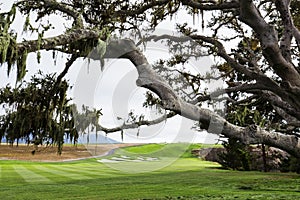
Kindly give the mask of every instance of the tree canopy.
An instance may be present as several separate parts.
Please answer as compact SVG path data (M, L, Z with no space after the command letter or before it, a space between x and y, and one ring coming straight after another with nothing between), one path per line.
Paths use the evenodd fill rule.
M17 66L17 81L21 81L26 73L26 60L29 53L36 53L39 61L41 50L61 52L71 56L57 82L63 84L62 78L78 57L87 57L101 61L101 67L105 67L104 59L128 59L135 67L138 73L137 85L149 90L145 105L151 106L156 105L168 112L156 120L149 121L143 118L136 118L129 123L115 128L105 128L99 124L98 129L107 133L140 126L154 124L179 114L198 123L199 128L231 138L235 138L246 144L262 143L282 149L297 157L300 157L300 137L299 133L300 121L300 75L299 67L300 33L298 29L300 21L299 16L300 2L293 0L255 1L247 0L215 1L177 0L121 1L105 0L40 0L22 0L15 3L10 11L0 13L0 56L2 65L8 65L8 75L13 66ZM156 35L152 32L164 21L171 19L182 13L200 17L202 22L192 28L186 23L179 21L172 31L177 32L177 35ZM156 64L151 65L141 49L149 42L166 42L173 57L169 59L159 58ZM213 56L216 62L209 74L191 73L186 67L191 58L199 58L207 55ZM24 31L36 33L38 37L34 40L23 38L10 28L18 12L25 17ZM56 15L69 22L62 34L51 37L45 37L46 32L56 25L47 22L47 17ZM223 80L225 88L207 92L204 82L216 79ZM213 107L206 108L207 104L213 105L222 102L226 105L226 113L222 114ZM40 24L37 28L31 24L34 12L35 21ZM122 37L129 32L135 39Z

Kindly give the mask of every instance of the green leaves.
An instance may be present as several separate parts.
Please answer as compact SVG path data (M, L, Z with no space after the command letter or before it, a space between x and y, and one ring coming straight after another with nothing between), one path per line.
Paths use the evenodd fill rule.
M226 150L218 155L220 160L220 164L226 169L249 171L251 167L250 161L251 157L250 153L248 149L248 146L242 143L238 140L234 138L229 138L228 141L223 142L223 145Z
M25 51L20 54L18 53L17 42L16 43L17 36L16 34L9 30L10 26L13 22L15 18L16 11L16 7L14 5L11 10L7 13L1 13L0 16L0 62L1 64L6 62L8 65L8 69L7 74L9 75L12 68L12 65L17 64L17 81L19 81L25 76L26 72L26 67L27 51Z
M18 58L17 63L17 81L21 81L24 77L26 73L26 62L28 54L26 49L25 52Z
M38 63L40 63L41 55L40 51L40 47L42 42L43 32L42 34L38 34L37 47L37 59Z
M99 121L100 117L102 114L101 109L97 110L98 109L91 109L87 106L82 105L82 110L79 112L74 104L73 106L72 104L72 116L74 124L75 124L76 130L81 133L85 133L90 127L90 125L92 129L95 129L95 127L97 132L99 129Z
M5 23L4 28L1 26L0 33L0 64L7 62L8 66L8 74L10 73L11 67L16 61L18 58L17 46L16 39L16 35L8 32L8 23Z
M31 27L30 21L30 17L29 13L26 17L26 18L25 22L23 26L23 30L25 33L28 29L29 28Z
M103 71L104 63L104 56L106 52L106 48L107 46L106 42L105 42L100 39L98 39L98 42L96 48L98 56L99 54L101 64L101 68Z
M54 144L58 146L58 153L61 152L65 130L68 129L71 134L75 134L72 138L77 141L78 135L74 129L75 129L72 116L71 108L67 104L68 100L66 94L68 87L68 83L64 80L59 83L61 84L56 84L56 78L55 74L45 75L43 75L40 71L39 74L33 76L30 82L22 82L15 88L10 87L9 85L0 90L0 103L6 110L6 114L0 118L0 136L7 138L10 143L12 143L16 140L23 139L28 142L37 135L40 138L42 142L49 142L50 144ZM21 78L24 74L24 72L18 70L18 78Z
M6 34L0 37L0 45L1 43L0 49L1 55L2 53L1 59L1 63L4 63L6 61L7 53L9 47L10 41L10 36L7 34Z
M299 16L300 12L300 2L296 0L292 0L294 1L291 1L291 12L293 20L295 26L300 30L300 14Z

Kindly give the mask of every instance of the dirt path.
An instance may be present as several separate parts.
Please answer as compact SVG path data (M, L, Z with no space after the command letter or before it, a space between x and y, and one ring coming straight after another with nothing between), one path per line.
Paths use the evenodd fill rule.
M13 147L5 144L0 144L0 160L17 160L40 161L48 162L63 161L71 161L89 158L92 157L99 157L107 155L112 152L116 149L122 147L140 145L138 144L110 144L88 145L89 146L81 145L74 146L66 145L63 147L63 151L61 155L57 154L57 147L39 147L37 151L35 151L33 146L19 145L18 147L14 146ZM34 151L34 155L33 152Z

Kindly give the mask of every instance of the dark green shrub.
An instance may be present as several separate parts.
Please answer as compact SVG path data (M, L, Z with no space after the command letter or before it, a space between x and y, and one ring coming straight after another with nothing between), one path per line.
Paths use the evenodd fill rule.
M281 167L281 169L279 169L283 172L295 172L299 174L300 174L300 158L297 158L293 156L291 156L286 159L282 160Z
M234 138L229 138L228 141L224 141L222 145L223 145L226 151L223 153L219 153L220 163L224 169L228 169L239 170L248 171L251 169L250 165L251 161L251 157L248 148L248 146L242 143L238 140Z

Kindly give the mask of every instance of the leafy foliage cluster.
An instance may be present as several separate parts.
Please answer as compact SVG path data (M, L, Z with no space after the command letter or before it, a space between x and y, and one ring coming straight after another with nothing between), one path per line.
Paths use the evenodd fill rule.
M251 156L248 148L249 146L242 143L236 139L234 138L229 138L228 141L223 142L223 145L226 151L223 153L219 154L220 164L226 169L231 169L236 170L249 171L251 168Z
M300 159L293 156L290 156L290 157L284 160L283 161L281 164L281 171L284 172L295 172L299 174L300 174Z
M69 134L74 141L76 141L78 137L77 131L74 128L74 122L72 118L72 111L71 107L67 105L69 99L67 99L66 94L68 88L68 84L65 80L56 85L56 77L54 74L44 75L41 72L37 75L33 76L29 82L22 81L15 89L8 85L0 90L0 103L6 111L5 115L1 116L0 134L1 138L6 138L7 141L12 144L19 141L21 139L25 140L28 144L36 139L40 140L39 144L45 142L48 144L57 145L60 153L63 143L65 131L68 130Z
M28 54L26 49L24 52L18 52L17 44L16 40L17 38L17 34L9 30L9 29L15 18L16 12L16 6L13 6L11 10L9 12L0 14L0 64L7 63L8 69L7 71L9 75L13 65L16 64L17 66L17 80L19 81L25 76L26 70L26 62L27 56Z
M90 132L95 132L96 134L96 141L98 136L98 132L101 131L101 126L100 128L99 121L100 117L102 114L101 109L99 110L95 109L91 109L87 106L82 105L82 107L81 111L78 111L76 105L73 104L69 106L72 108L72 119L71 117L73 124L73 129L72 128L69 130L74 130L75 129L77 133L82 134L87 134L87 141L89 144L89 136ZM71 131L67 132L68 136L72 137ZM73 143L77 142L77 137L75 142Z
M44 75L41 71L38 74L33 76L29 82L21 81L15 89L8 85L0 90L0 104L5 109L6 113L0 117L0 139L5 138L7 142L13 145L14 141L18 144L20 140L24 141L28 144L33 143L37 145L41 144L54 145L58 147L58 152L60 155L65 138L69 140L76 145L80 134L87 134L89 140L89 132L96 129L96 133L100 132L99 119L102 114L100 110L95 109L91 110L86 106L82 105L82 110L79 112L74 104L70 104L70 99L67 98L67 91L69 87L67 80L56 81L58 80L55 74L50 74Z
M227 93L231 100L226 102L227 112L225 117L229 122L242 127L247 127L253 125L266 128L268 130L281 130L287 127L282 123L283 119L276 111L272 105L264 97L255 95L251 96L242 94L238 92ZM224 153L220 154L221 164L224 168L238 170L251 170L251 146L243 142L236 138L228 138L228 140L223 142L223 145L226 150ZM236 58L240 64L246 65L250 68L255 68L251 60L261 60L261 50L259 44L259 40L254 36L251 38L245 38L239 42L238 47L234 52L238 53ZM251 82L252 80L247 77L242 73L231 70L233 69L228 63L224 63L217 66L218 70L223 74L229 88L234 88L239 84ZM262 144L263 148L262 149L263 160L266 160L265 144ZM266 162L264 167L266 170Z
M58 153L61 153L63 143L66 138L76 144L80 134L88 133L96 128L97 133L99 130L98 119L102 115L101 110L91 110L84 105L81 112L78 111L75 105L69 103L70 99L68 99L66 94L69 86L66 80L62 80L58 82L55 74L50 74L44 75L41 71L38 74L33 76L29 82L24 81L18 84L15 89L8 85L0 90L0 104L5 109L6 113L0 117L0 139L5 138L7 142L13 145L14 141L18 144L20 140L24 141L28 144L33 143L37 145L41 144L54 145L58 146Z

